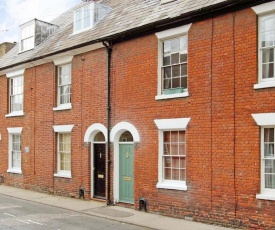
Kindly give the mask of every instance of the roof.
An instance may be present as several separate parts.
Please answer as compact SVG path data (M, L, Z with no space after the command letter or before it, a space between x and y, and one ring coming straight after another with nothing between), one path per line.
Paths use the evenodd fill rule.
M18 53L19 45L16 46L9 52L0 59L0 71L18 65L40 59L59 53L106 40L114 40L125 39L129 36L136 36L139 34L147 32L156 32L166 26L177 26L189 23L199 17L209 17L216 12L228 10L239 7L246 7L250 5L255 5L269 1L257 0L176 0L166 4L160 4L161 0L102 0L100 3L110 7L112 9L107 16L91 29L87 31L73 35L73 18L74 10L89 3L82 2L50 22L60 27L43 42L32 50L27 51L23 53Z

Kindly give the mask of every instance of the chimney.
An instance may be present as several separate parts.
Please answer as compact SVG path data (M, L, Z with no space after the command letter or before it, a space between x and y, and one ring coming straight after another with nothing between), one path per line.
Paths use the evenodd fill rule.
M5 43L1 43L0 46L0 58L9 51L16 45L16 42L12 43L8 42L3 42Z

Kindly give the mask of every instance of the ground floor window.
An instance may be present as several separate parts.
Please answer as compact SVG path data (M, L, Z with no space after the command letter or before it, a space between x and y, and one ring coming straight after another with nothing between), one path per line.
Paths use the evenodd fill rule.
M157 125L159 132L159 149L158 172L158 182L156 186L158 188L168 189L183 190L187 190L186 175L186 159L187 155L186 146L186 131L190 118L178 118L174 119L165 119L155 120L155 124Z
M22 173L21 166L21 136L22 128L8 128L9 138L9 161L9 167L7 171L8 172L21 174Z

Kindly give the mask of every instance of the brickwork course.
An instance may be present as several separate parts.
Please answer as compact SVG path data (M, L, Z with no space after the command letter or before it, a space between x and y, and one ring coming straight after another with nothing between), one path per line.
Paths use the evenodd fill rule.
M103 32L104 26L108 29L108 21L114 19L110 16L123 14L122 6L124 1L98 1L112 8L110 14L99 30L99 35L92 35L90 44L85 31L70 40L61 37L72 33L72 27L65 25L61 25L64 33L54 34L34 49L20 54L18 58L12 61L14 54L18 52L19 45L0 59L0 174L5 185L78 198L80 187L85 189L85 200L93 199L93 141L83 141L92 125L100 124L108 128L108 83L110 87L110 131L115 130L118 124L130 124L137 130L140 140L134 143L134 202L129 204L116 200L116 174L117 157L116 140L111 140L109 152L111 158L106 160L105 200L114 204L139 209L141 197L147 199L147 212L230 227L253 229L275 229L275 199L256 199L261 190L261 130L251 115L261 113L273 113L275 104L275 88L254 89L254 84L258 83L258 41L259 17L252 7L265 3L271 4L275 1L198 1L194 1L193 11L189 0L188 8L179 0L161 5L161 1L155 0L144 1L155 10L154 15L160 10L171 13L174 8L182 7L182 14L169 15L167 20L145 15L149 21L140 26L137 20L135 27L128 31L124 15L121 19L124 24L119 28ZM188 33L188 96L161 100L155 100L158 93L158 52L159 41L155 33L184 25L192 23ZM154 121L155 119L191 118L186 129L186 190L156 188L159 176L159 131ZM57 107L58 69L52 60L57 58L72 55L72 109L53 111ZM57 136L52 127L57 125L74 125L71 134L71 178L56 177L57 169ZM9 80L6 74L24 68L24 116L6 116L9 112ZM6 128L22 127L21 162L22 174L8 172L9 135ZM110 71L110 81L108 82L108 55L104 46L91 47L104 40L112 44ZM52 22L67 22L72 14L67 12ZM133 12L138 1L134 1L124 8L129 11L129 16L137 14ZM61 49L46 51L50 45L58 47L54 40L59 36ZM200 5L203 5L200 18L198 11ZM126 125L120 132L128 131ZM25 152L25 147L29 147L29 152Z

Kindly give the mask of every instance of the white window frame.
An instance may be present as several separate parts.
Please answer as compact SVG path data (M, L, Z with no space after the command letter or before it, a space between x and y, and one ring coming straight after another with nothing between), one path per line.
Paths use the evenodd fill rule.
M260 193L255 195L258 200L259 199L271 200L275 200L275 189L269 189L265 188L265 175L264 150L264 129L267 128L274 128L275 130L275 113L261 113L259 114L252 114L252 116L255 121L260 128L261 132L260 138L261 143L260 148L261 158L260 162L261 168L261 174Z
M66 57L61 57L54 60L53 61L55 65L58 69L57 84L57 107L53 108L54 111L65 110L73 109L72 108L72 104L71 102L69 103L61 104L60 101L60 97L61 97L60 93L59 78L60 68L62 68L64 66L68 65L70 66L71 82L71 99L72 101L72 62L73 56L64 56Z
M155 123L159 131L159 146L158 153L159 151L158 158L158 182L156 186L157 188L166 189L178 190L182 190L186 191L187 189L187 185L186 181L169 180L165 180L163 176L164 175L163 154L163 141L164 143L163 135L164 131L186 131L187 126L190 121L191 118L177 118L173 119L158 119L154 120ZM185 168L187 165L187 153L185 156L185 161L186 163ZM186 167L185 170L187 171Z
M20 40L19 44L19 48L20 52L24 52L33 49L35 45L35 23L36 22L32 21L28 23L27 23L22 26L21 27ZM23 37L23 33L26 29L27 27L29 30L29 35L27 37ZM24 49L23 50L24 46L21 44L25 42L23 41L30 42L32 43Z
M95 10L95 3L93 2L88 5L83 6L79 8L74 11L74 30L73 34L77 34L90 29L94 26L94 13L93 13ZM84 14L85 8L87 8L88 6L90 13L90 26L86 27L84 27ZM82 17L81 18L81 29L78 29L77 31L76 24L76 15L77 11L78 11L81 10Z
M163 43L165 40L169 40L175 38L181 37L186 35L188 41L188 32L192 24L188 24L183 26L171 29L156 33L155 35L157 36L158 40L158 83L157 96L154 98L157 100L168 99L172 98L187 97L189 96L188 87L187 88L184 92L180 93L168 94L167 95L163 94L162 89L162 73L163 53ZM188 65L188 59L187 61L187 67ZM188 81L187 79L187 83L188 85Z
M20 167L13 167L12 158L13 160L13 145L12 147L13 141L13 135L20 135L20 145L22 149L22 127L15 127L13 128L7 128L8 132L9 139L8 140L8 168L7 172L9 173L22 174L22 151L20 151L20 160L21 164Z
M8 90L9 96L8 102L9 104L9 113L4 116L6 117L10 117L23 116L24 114L23 109L24 111L24 73L25 69L21 69L11 72L7 73L6 75L9 81L9 92ZM11 80L18 77L22 77L22 110L15 111L11 111L11 96L12 98L11 91Z
M262 25L261 22L264 17L272 16L272 14L275 18L275 3L274 1L272 2L266 3L253 7L252 8L257 15L259 16L258 19L258 23L259 27L258 32L258 82L254 85L254 89L261 89L266 88L275 87L275 45L273 46L274 50L274 76L273 78L265 79L262 78L262 50L267 49L273 47L263 48L261 46L261 29ZM275 29L274 27L274 31L275 33Z
M53 126L54 131L57 135L57 170L56 168L57 172L53 175L56 177L71 178L72 178L71 169L69 171L65 170L60 170L60 160L59 143L59 134L70 134L72 138L72 136L71 133L74 126L75 125L56 125L58 126ZM70 156L71 166L72 164L72 154L70 151ZM70 146L71 144L71 138L70 140Z

